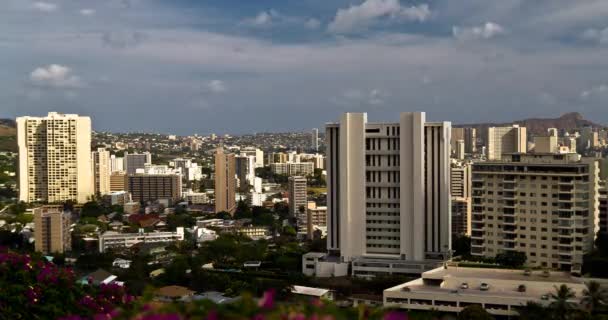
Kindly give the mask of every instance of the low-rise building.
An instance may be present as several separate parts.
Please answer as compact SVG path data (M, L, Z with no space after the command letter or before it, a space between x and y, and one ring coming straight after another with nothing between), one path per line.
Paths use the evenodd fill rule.
M321 278L326 277L332 277L347 276L349 272L349 264L344 262L340 262L338 257L328 255L327 253L315 252L310 252L303 255L302 260L302 269L304 274L308 276L312 276Z
M310 287L294 285L291 289L291 293L298 296L327 300L331 301L334 300L334 295L332 291L328 289Z
M123 206L127 203L131 202L131 197L129 193L125 191L114 191L109 193L102 196L103 202L108 205L118 205Z
M108 231L99 236L99 252L102 253L111 248L128 248L139 243L166 243L184 240L184 227L178 227L175 232L144 232L141 230L137 233L120 233L113 231Z
M440 267L423 273L421 278L384 290L383 297L384 308L399 308L411 310L433 310L441 312L459 313L463 308L472 305L480 305L490 313L497 316L518 316L517 308L531 302L547 305L551 302L550 295L555 292L555 288L565 284L577 295L571 302L578 304L586 287L582 279L572 277L568 274L563 272L533 271L455 267Z

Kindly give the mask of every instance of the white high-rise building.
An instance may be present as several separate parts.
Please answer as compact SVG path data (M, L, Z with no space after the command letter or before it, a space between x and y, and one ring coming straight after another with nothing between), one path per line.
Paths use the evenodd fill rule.
M311 133L311 147L315 152L318 151L318 146L319 148L318 141L318 128L314 128Z
M264 152L260 149L252 147L246 147L248 148L243 148L240 153L249 156L254 156L255 160L255 167L258 168L264 167Z
M110 169L111 173L125 171L124 162L124 158L122 157L116 157L115 155L111 155L110 158Z
M18 141L19 151L19 200L27 202L46 202L53 203L74 200L80 203L85 203L94 192L93 186L91 154L91 119L73 114L62 114L51 112L45 117L31 117L27 116L17 118Z
M103 195L110 192L110 152L102 148L98 148L97 151L92 151L93 172L94 186L94 190L95 194Z
M339 255L341 263L352 262L352 275L370 277L382 273L419 273L448 258L451 250L450 147L451 122L427 122L424 112L404 112L397 123L368 123L366 113L345 113L339 123L327 124L326 129L328 198L327 249L334 255Z
M512 126L502 127L492 127L488 128L486 145L487 143L487 160L500 160L503 154L514 153L526 153L527 149L527 132L526 127L521 127L517 124Z

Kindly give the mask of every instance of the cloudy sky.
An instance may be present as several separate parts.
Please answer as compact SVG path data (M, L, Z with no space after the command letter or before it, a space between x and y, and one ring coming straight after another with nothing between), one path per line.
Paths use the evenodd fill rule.
M508 121L530 116L555 116L575 110L594 120L608 124L608 0L499 0L430 0L420 2L397 0L4 0L0 6L0 117L44 114L50 110L91 115L96 130L129 131L154 131L181 134L300 130L322 126L347 111L368 111L370 120L394 120L400 111L426 111L431 119L460 123L478 121Z

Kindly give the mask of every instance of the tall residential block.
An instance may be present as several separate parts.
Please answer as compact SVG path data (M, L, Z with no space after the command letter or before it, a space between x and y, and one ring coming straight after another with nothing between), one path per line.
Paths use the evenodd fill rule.
M338 255L343 262L352 261L352 275L370 277L380 273L419 273L433 264L448 258L451 250L450 149L451 124L447 122L427 122L424 112L405 112L400 114L399 122L390 123L368 123L366 113L347 113L342 116L340 122L326 125L326 140L328 163L328 196L327 248L333 255Z
M71 233L70 235L71 214L64 211L62 206L45 206L34 209L34 226L35 250L44 254L57 253L63 253L71 250Z
M318 151L319 146L318 141L319 143L319 133L318 128L313 128L311 134L311 149L316 152L317 151Z
M255 159L255 167L258 168L264 167L264 152L260 149L253 147L248 147L241 149L241 154L248 156L253 156Z
M168 200L171 205L177 202L181 199L182 191L182 178L180 174L159 174L137 173L127 176L127 188L131 195L133 201L139 202L143 202L161 200Z
M299 218L302 221L306 221L305 215L306 217L307 199L307 181L306 177L300 176L293 176L288 178L289 206L289 211L291 216Z
M243 191L247 191L249 186L253 186L255 177L255 156L240 155L235 157L235 168L236 176L238 179L238 184L239 190Z
M138 169L145 169L146 164L151 165L151 155L149 152L145 152L141 154L133 154L125 153L124 158L124 166L127 174L131 175L136 173Z
M216 150L215 159L215 213L224 212L234 213L236 206L235 194L236 186L236 173L235 171L236 163L234 154L228 154L224 153L224 149L222 145Z
M472 154L476 152L477 136L476 132L476 128L468 127L461 128L451 128L451 145L452 151L457 150L457 143L460 139L464 141L464 152L469 153L467 154Z
M116 157L115 155L111 155L110 158L110 169L111 173L115 172L124 171L124 158L122 157Z
M110 192L110 164L111 166L110 157L110 152L102 148L98 148L97 151L92 152L93 177L94 181L94 193L97 194L102 195L106 194Z
M62 114L51 112L45 117L20 117L16 119L17 124L19 155L19 201L56 203L73 200L83 204L94 193L91 169L91 119L73 114Z
M608 192L607 181L602 181L599 191L600 192L599 201L599 231L604 233L608 233Z
M487 149L487 160L500 160L503 154L516 153L526 153L527 149L527 131L525 127L521 127L517 124L512 126L500 127L489 127L487 133L487 139L486 143Z
M120 172L115 172L111 173L110 178L110 191L113 192L126 191L128 190L127 183L127 177L126 172L122 171L118 171Z
M597 160L585 158L581 159L577 153L565 154L517 154L505 155L501 161L478 163L473 164L472 190L473 194L472 214L471 255L482 257L494 257L498 254L509 251L518 251L527 254L527 265L580 273L584 255L593 249L595 235L598 229L599 209L599 177Z

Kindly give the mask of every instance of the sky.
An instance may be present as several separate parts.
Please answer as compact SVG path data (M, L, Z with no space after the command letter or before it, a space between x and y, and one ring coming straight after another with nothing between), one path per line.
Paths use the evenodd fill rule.
M464 123L487 121L505 122L530 117L555 117L573 110L596 122L608 124L608 0L499 0L429 0L425 1L371 0L2 0L0 6L0 117L12 118L23 115L43 115L50 111L91 115L95 130L123 132L139 131L184 134L277 132L307 130L338 120L343 112L368 112L369 121L395 121L402 111L425 111L431 120Z

